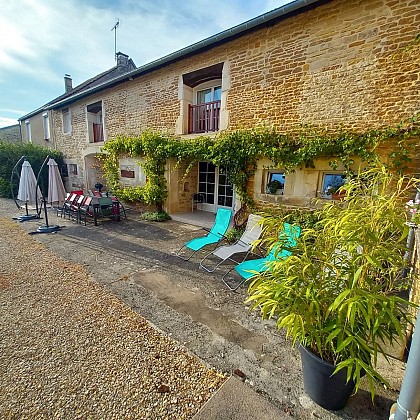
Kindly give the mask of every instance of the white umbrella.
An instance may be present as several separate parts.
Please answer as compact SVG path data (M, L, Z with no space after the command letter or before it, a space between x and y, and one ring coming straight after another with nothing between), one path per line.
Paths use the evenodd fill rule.
M39 200L41 197L41 191L37 185L37 181L35 175L31 166L29 162L25 159L22 165L19 184L19 188L18 192L17 199L25 203L26 216L21 216L17 219L21 221L30 220L39 216L37 215L30 215L28 212L28 202L36 203L37 196Z
M48 197L48 202L52 204L56 202L60 203L64 202L66 196L66 192L62 180L57 164L54 159L50 158L47 164L49 168Z
M24 160L21 171L19 186L18 194L17 199L26 203L31 202L35 203L36 199L36 183L37 183L35 175L32 168L30 164L27 160ZM41 192L38 186L38 197L41 198Z

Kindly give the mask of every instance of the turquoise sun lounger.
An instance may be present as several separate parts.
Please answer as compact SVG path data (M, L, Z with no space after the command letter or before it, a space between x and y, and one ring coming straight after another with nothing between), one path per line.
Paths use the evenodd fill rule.
M205 247L205 246L214 244L216 245L223 239L226 232L229 226L230 220L232 215L232 211L228 209L219 208L216 214L214 225L206 236L195 238L191 240L185 244L177 251L176 255L184 260L188 260L198 251ZM187 251L189 253L186 255Z

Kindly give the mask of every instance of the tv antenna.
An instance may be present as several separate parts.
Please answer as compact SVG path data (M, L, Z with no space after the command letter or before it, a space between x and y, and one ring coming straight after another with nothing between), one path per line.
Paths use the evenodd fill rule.
M111 30L111 31L115 31L114 34L114 52L115 60L117 60L117 29L120 23L119 18L118 18L116 23Z

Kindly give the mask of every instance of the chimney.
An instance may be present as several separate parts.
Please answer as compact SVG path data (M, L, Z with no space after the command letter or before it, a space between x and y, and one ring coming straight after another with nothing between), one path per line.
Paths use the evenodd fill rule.
M128 68L128 66L129 56L121 52L117 52L119 53L116 53L117 65L118 68L122 70L127 70Z
M65 74L64 78L65 88L65 93L67 93L69 92L73 89L72 84L72 80L70 75L69 74Z

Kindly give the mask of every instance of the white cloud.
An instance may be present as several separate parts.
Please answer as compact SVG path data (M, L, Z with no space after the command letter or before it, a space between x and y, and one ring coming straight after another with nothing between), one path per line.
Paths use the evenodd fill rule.
M1 89L0 108L25 108L33 110L64 92L63 77L65 73L71 74L75 85L114 66L114 33L110 31L119 17L121 23L117 33L117 50L128 54L138 66L142 65L238 24L281 5L286 0L268 0L257 2L250 0L214 0L210 3L206 0L197 0L190 2L167 0L70 0L63 1L50 0L2 0L0 19L0 82Z
M0 117L0 128L9 126L13 125L18 124L18 121L15 119L3 117Z

